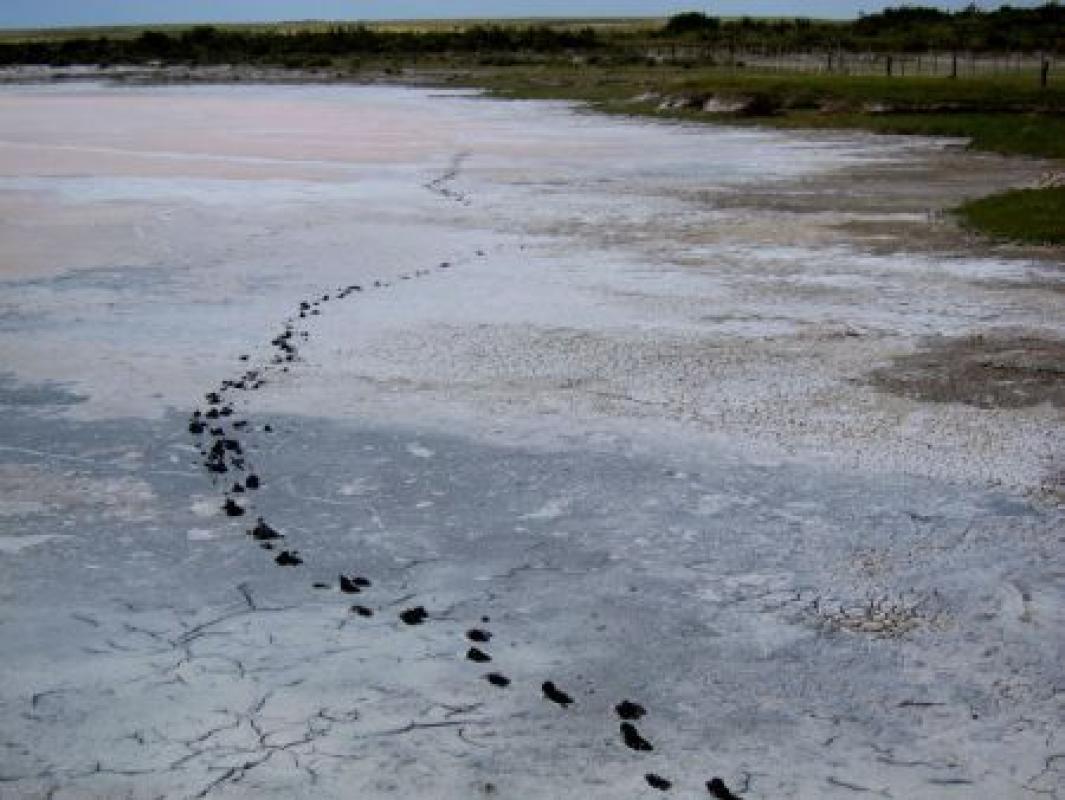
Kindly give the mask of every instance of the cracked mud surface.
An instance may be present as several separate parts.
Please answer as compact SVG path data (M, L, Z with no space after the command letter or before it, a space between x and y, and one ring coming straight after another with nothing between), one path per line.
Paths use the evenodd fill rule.
M868 183L862 205L840 209L815 188L855 170L878 174L887 198L942 202L1026 165L975 158L960 175L942 171L938 144L856 136L811 137L597 120L551 104L509 104L391 89L207 88L171 90L5 89L0 156L7 300L0 309L0 522L0 798L482 797L1009 798L1065 796L1063 515L1041 495L1059 463L1060 409L1055 400L1061 294L1032 289L1057 280L1058 265L1015 253L977 254L936 231L915 248L929 220L878 206ZM982 402L1007 364L1026 402ZM80 112L86 105L128 116L119 137ZM819 196L816 208L765 201L805 187ZM877 245L854 232L855 215L876 219ZM891 182L929 176L918 192Z

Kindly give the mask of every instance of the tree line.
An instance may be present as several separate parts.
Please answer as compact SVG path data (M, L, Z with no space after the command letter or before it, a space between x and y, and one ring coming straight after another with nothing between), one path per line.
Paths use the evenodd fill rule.
M1065 52L1065 7L1050 3L1036 8L1003 7L989 12L973 7L954 13L923 7L893 8L846 23L805 19L723 19L696 12L676 14L657 29L573 27L562 25L475 25L453 30L390 30L358 25L339 25L317 30L248 29L201 26L177 32L148 30L135 37L75 36L58 40L0 42L0 64L140 64L151 62L178 64L278 64L292 66L326 66L344 58L440 56L455 57L601 55L635 53L648 42L672 42L735 47L770 47L782 50L811 50L831 48L853 51L908 52L939 50Z
M961 11L951 12L931 7L909 6L888 9L875 14L862 15L854 21L836 23L799 18L795 19L763 20L748 17L732 20L724 20L696 12L674 15L663 27L660 36L715 45L766 46L795 50L835 47L854 52L919 52L933 50L966 50L980 52L1026 51L1065 52L1065 6L1049 3L1040 7L1022 8L1007 6L985 11L973 5Z

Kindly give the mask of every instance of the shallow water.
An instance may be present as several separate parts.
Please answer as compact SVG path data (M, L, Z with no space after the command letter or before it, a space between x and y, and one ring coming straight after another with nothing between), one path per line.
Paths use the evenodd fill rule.
M1062 516L1046 498L1061 476L1062 431L1058 409L933 403L879 391L870 375L937 336L1004 330L1062 336L1060 264L971 245L933 212L969 194L1035 175L1040 165L961 153L945 142L845 134L808 135L599 118L558 103L494 102L468 94L392 88L247 86L114 88L86 85L0 89L0 495L3 650L0 672L0 797L605 797L652 795L645 773L667 776L680 796L700 796L714 775L751 798L825 798L865 791L917 798L999 798L1062 790ZM207 393L250 368L266 377L258 391L227 390L248 469L211 480L187 421ZM611 708L628 697L649 708L638 728L657 748L645 755L624 748ZM282 569L244 533L262 514L306 563ZM224 491L251 468L264 478L242 519L222 515ZM476 624L492 629L491 665L469 663L462 632ZM299 359L273 364L286 319L295 327ZM540 682L551 679L577 699L566 711L540 697ZM374 587L355 597L337 591L338 573L367 575ZM404 626L398 612L420 604L430 613L425 626ZM491 667L514 681L505 691L482 680ZM321 314L298 318L298 302L318 301ZM370 619L349 613L353 601L376 611Z

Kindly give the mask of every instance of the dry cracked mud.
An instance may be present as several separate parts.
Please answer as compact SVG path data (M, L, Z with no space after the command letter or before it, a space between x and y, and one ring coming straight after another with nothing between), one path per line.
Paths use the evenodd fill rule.
M990 185L1030 180L1042 165L967 154L934 141L845 134L795 134L593 118L560 103L498 103L467 94L392 88L281 86L112 87L90 84L0 89L0 207L3 211L0 415L0 798L497 797L946 798L1065 796L1064 522L1053 491L1062 474L1060 265L1054 254L984 248L959 235L939 210Z

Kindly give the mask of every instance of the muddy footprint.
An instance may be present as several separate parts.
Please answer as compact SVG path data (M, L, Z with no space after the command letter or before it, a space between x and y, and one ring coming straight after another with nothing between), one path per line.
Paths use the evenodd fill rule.
M645 779L649 786L661 791L668 791L672 786L672 782L660 776L653 773L649 773L645 775Z
M256 526L252 529L248 531L248 535L259 541L267 541L285 538L282 534L265 522L263 518L259 516Z
M710 794L718 800L741 800L741 798L730 790L721 778L716 777L706 783L706 787Z
M615 711L622 720L630 721L639 720L646 714L646 710L641 704L625 700L615 706Z
M231 498L227 497L224 506L223 504L223 509L228 516L233 517L241 516L245 513L245 509Z
M298 566L303 563L303 559L298 555L298 551L293 551L283 550L275 559L275 563L279 566Z
M368 579L361 577L349 577L342 574L339 577L339 584L341 592L349 594L356 594L361 592L363 588L369 588L371 583Z
M563 691L557 688L555 684L551 681L547 681L542 684L542 692L547 699L565 708L573 703L573 699Z
M400 618L406 625L419 625L425 622L428 617L426 610L421 606L411 608L407 609L400 613Z
M624 743L628 748L638 751L650 752L654 750L653 745L639 734L635 726L628 722L624 722L620 724L620 729Z

